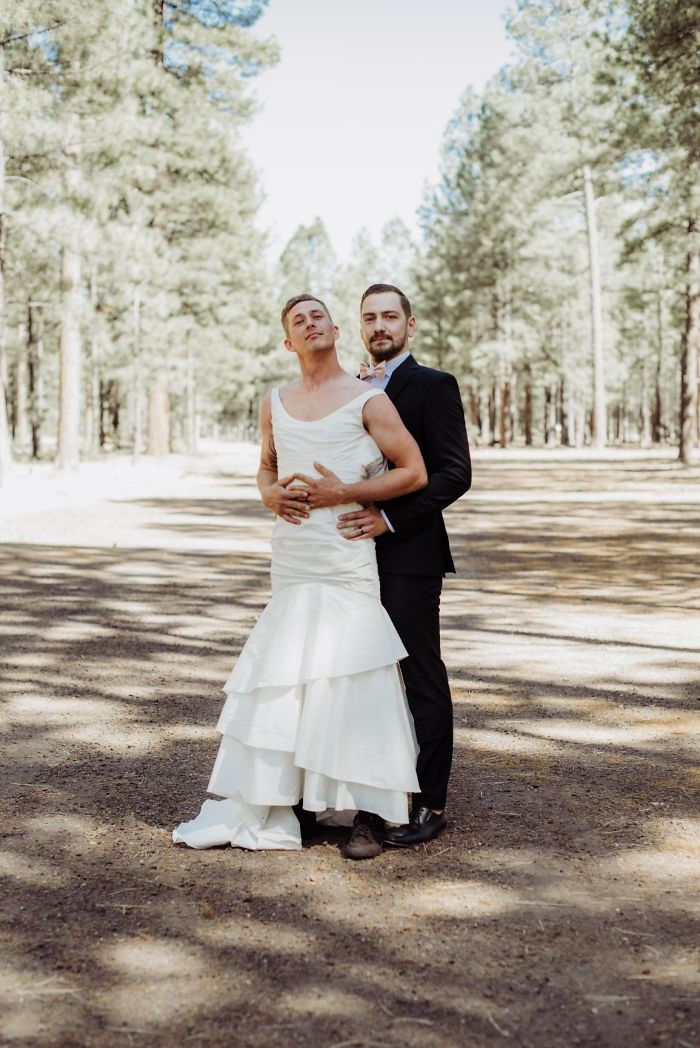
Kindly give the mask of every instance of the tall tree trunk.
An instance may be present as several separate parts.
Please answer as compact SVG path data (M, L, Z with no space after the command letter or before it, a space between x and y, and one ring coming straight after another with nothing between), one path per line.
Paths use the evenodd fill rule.
M143 407L143 374L141 360L141 332L140 289L136 288L133 295L133 311L132 328L134 359L134 366L132 388L132 431L133 453L135 457L139 456L143 449L143 431L142 427Z
M100 396L101 406L100 444L102 448L109 444L110 449L119 445L120 410L121 406L119 381L114 379L106 382L101 382Z
M469 388L469 425L470 429L481 429L478 392L476 387L472 384Z
M558 383L552 381L546 390L545 407L546 415L545 424L546 446L551 448L557 446L557 405Z
M600 449L606 446L606 405L601 285L595 200L591 170L589 164L584 164L582 168L588 248L591 303L591 322L593 353L594 406L593 419L593 445Z
M492 393L492 403L493 407L492 420L493 444L503 446L502 441L504 437L502 430L503 417L502 410L502 386L500 380L495 383Z
M132 402L132 437L133 453L136 458L144 451L143 425L144 407L144 391L143 376L141 370L137 367L133 377ZM112 425L114 429L113 420Z
M60 469L78 465L80 454L81 390L81 248L77 223L79 216L75 215L63 245L61 261L61 288L62 292L60 346L58 461ZM67 129L68 140L66 150L68 157L64 180L67 195L70 200L79 192L82 181L80 165L80 116L75 112ZM79 62L74 67L75 76L79 75Z
M533 396L530 365L528 364L525 371L526 376L524 394L524 417L523 421L524 427L525 444L530 448L533 444Z
M681 362L680 433L679 459L685 464L695 463L698 438L698 359L700 355L700 231L697 218L689 218L687 229L688 239L686 270L686 313Z
M100 374L99 347L95 324L97 305L97 283L94 265L90 274L90 305L89 373L86 389L85 424L84 444L86 453L93 456L99 453L101 428L100 423L101 400L100 395Z
M163 376L157 375L151 385L149 392L148 434L148 447L147 451L148 455L161 456L168 454L170 450L170 413L169 396Z
M577 403L576 392L570 383L567 387L567 412L566 410L567 423L566 430L567 438L566 442L569 447L573 447L577 446Z
M508 380L504 380L498 384L499 393L498 397L499 409L499 443L502 448L508 447L511 427L510 422L510 386Z
M11 469L12 463L12 452L7 411L6 388L7 367L4 346L0 345L0 486Z
M519 379L518 375L512 371L510 381L510 410L509 414L510 424L510 433L509 437L511 444L519 444L524 443L524 435L522 405L522 399L519 395L518 383Z
M659 443L663 442L665 434L665 426L663 410L663 403L660 376L658 369L655 375L654 404L652 418L652 438L654 443Z
M62 253L61 276L63 294L59 353L60 365L58 459L60 469L78 465L80 452L81 375L80 294L81 260L74 241L72 245L64 247Z
M0 134L0 485L12 466L12 454L7 412L6 388L7 384L7 366L5 336L5 292L4 283L6 238L5 191L5 156L4 143ZM0 90L4 83L4 45L0 41Z
M101 409L99 367L95 354L94 339L91 337L90 358L90 367L86 391L85 430L85 449L87 454L94 455L98 453L100 445L100 413Z
M28 360L32 456L35 460L41 456L41 429L45 414L44 403L44 386L42 365L43 359L43 325L40 313L37 313L37 307L30 302L28 306L27 320L28 330Z
M186 399L187 450L189 454L197 454L198 429L196 385L196 375L192 347L188 343L187 352Z
M15 414L14 445L18 454L23 457L28 456L31 450L30 404L29 353L29 341L31 337L31 332L20 329L20 340L15 372Z
M99 411L98 415L99 423L99 444L100 448L104 447L106 442L107 434L105 427L105 415L108 410L108 384L100 380L99 393Z
M569 433L569 419L567 407L567 389L565 380L562 376L558 385L557 396L557 408L558 420L557 424L558 442L562 445L570 446Z
M582 391L577 388L575 392L575 416L576 420L575 433L575 446L580 449L584 446L586 438L586 412L584 398Z
M480 396L480 434L482 444L487 446L491 444L492 440L491 414L490 393L488 388L482 386Z
M647 448L651 446L652 440L652 400L651 385L649 379L649 365L647 361L643 361L641 371L641 443L642 447Z
M652 438L655 443L661 443L666 437L665 429L664 404L662 393L662 374L664 339L663 304L662 290L658 289L656 297L657 354L654 384L654 405L652 419Z

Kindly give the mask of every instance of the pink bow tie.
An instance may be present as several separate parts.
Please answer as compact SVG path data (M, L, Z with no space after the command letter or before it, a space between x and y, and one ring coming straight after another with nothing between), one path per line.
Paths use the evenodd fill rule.
M375 378L381 381L385 378L385 364L381 362L375 365L367 364L363 362L359 366L359 373L360 379L369 381L370 379Z

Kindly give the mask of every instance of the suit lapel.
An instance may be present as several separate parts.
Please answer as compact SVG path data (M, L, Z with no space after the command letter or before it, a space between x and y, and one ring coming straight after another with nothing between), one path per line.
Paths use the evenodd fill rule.
M393 372L385 388L385 392L395 404L400 395L413 373L420 367L411 354L409 354L405 361Z

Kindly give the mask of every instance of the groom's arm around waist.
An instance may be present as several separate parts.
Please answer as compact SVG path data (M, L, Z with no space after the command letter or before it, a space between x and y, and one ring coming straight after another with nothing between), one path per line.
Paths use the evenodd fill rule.
M471 484L471 463L462 402L456 378L447 373L441 373L434 381L424 403L423 431L418 440L428 471L428 485L420 491L378 504L385 514L397 534L409 534L422 529L435 514L439 513L466 492Z

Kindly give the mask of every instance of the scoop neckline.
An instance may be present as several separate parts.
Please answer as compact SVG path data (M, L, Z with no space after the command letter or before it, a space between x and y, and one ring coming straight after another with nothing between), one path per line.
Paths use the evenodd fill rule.
M384 391L372 387L371 390L365 390L361 393L347 401L342 405L333 411L318 419L308 420L299 419L289 413L283 403L278 386L275 390L279 404L284 414L291 420L297 423L304 424L314 424L327 420L346 408L350 404L351 404L365 396L368 392L375 391L380 393Z

